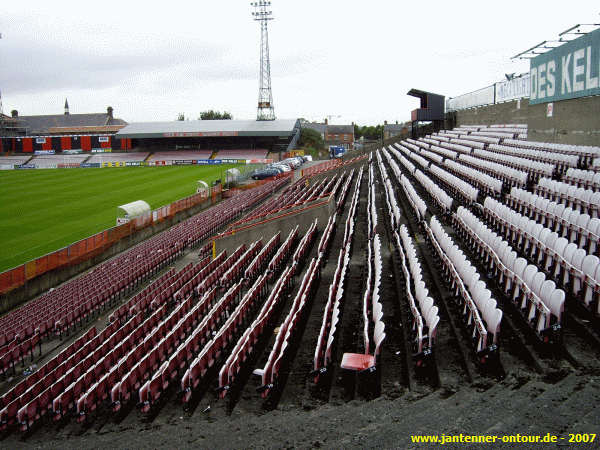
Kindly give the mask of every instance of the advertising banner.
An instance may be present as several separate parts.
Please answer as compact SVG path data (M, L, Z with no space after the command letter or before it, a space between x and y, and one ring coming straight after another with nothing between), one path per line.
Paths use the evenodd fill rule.
M494 85L492 85L476 91L453 98L449 98L446 103L446 107L447 111L459 110L477 106L492 104L494 103Z
M80 166L82 168L100 168L101 166L101 164L99 163L81 163Z
M70 150L63 150L62 154L80 154L84 152L80 149L72 149Z
M33 153L35 153L35 155L51 155L55 154L55 151L53 150L37 150Z
M142 165L142 161L126 161L125 164L127 166L140 166Z
M191 165L192 163L192 161L188 160L174 160L173 163L173 165Z
M38 144L45 144L46 142L46 138L44 137L37 137L35 141Z
M112 151L112 149L110 148L94 148L90 150L92 151L90 152L95 153L111 153Z
M596 30L531 59L530 68L530 104L537 104L600 94L600 29Z
M271 159L266 159L262 158L264 159L252 159L246 160L246 164L269 164L273 162L273 160Z
M529 97L530 93L530 77L528 73L526 75L502 82L496 83L496 102L502 102L516 99Z
M35 169L36 167L36 165L34 164L23 164L19 165L15 165L14 168L17 169Z

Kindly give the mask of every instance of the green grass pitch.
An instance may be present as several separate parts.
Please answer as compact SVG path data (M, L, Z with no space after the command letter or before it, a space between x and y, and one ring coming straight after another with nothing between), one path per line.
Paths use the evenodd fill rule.
M225 164L213 166L181 166L67 169L48 169L0 171L0 272L64 247L72 243L115 225L117 206L137 200L145 200L154 209L195 193L198 179L208 182L224 177L225 170L239 165Z

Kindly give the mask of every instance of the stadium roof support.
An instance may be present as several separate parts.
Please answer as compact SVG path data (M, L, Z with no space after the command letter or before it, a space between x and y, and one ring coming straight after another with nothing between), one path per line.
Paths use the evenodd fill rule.
M142 200L138 200L133 202L119 206L118 205L118 210L126 217L131 219L132 218L137 217L147 212L151 211L150 205L146 202Z

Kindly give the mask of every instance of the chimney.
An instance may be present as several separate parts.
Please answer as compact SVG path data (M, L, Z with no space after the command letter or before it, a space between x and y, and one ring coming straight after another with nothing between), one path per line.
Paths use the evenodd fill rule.
M107 114L109 119L112 120L113 118L113 108L110 106L108 106L107 109Z
M11 111L11 115L13 118L17 118L18 116L18 112L17 110L13 110Z
M65 115L69 115L69 107L67 99L65 99L64 112Z

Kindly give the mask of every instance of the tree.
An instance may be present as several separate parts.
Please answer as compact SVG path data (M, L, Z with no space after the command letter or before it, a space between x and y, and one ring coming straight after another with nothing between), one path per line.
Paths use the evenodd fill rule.
M308 128L302 128L301 131L300 137L298 141L298 146L303 147L311 147L317 149L322 149L324 144L323 139L320 133L315 130Z
M200 115L199 119L202 120L230 120L234 117L229 112L225 111L222 112L213 110L212 109L210 110L204 111L200 113Z

